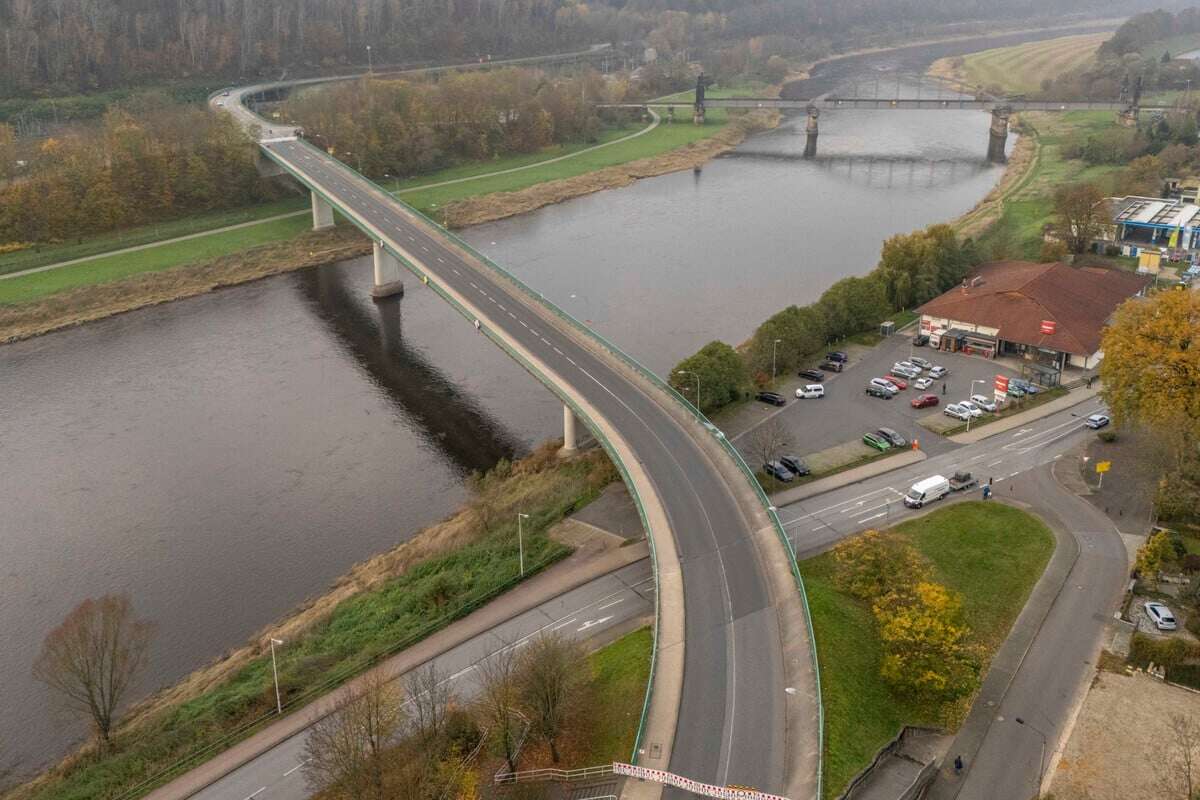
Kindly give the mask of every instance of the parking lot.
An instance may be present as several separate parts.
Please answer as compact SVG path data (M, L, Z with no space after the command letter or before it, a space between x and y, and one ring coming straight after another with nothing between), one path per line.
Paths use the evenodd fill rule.
M796 377L787 387L788 405L781 409L757 402L743 413L757 415L757 421L741 419L733 440L748 458L755 454L747 452L750 426L776 415L789 432L792 451L806 455L859 439L865 433L881 427L892 428L911 441L916 437L922 449L933 455L954 449L957 445L919 425L918 419L940 411L946 404L968 399L972 393L991 395L994 376L1001 373L1017 378L1017 373L987 359L912 347L910 336L903 334L890 337L873 348L846 348L852 360L843 373L826 373L824 399L794 400L795 387L807 382ZM895 362L908 359L910 352L949 369L949 374L921 392L911 385L890 400L878 399L865 394L864 390L870 379L885 376ZM926 392L938 395L938 407L915 409L910 406L911 399Z

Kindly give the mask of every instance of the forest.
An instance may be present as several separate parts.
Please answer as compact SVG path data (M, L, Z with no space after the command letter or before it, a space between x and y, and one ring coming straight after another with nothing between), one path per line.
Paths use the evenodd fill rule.
M40 92L67 94L105 90L143 82L220 77L227 80L366 63L369 44L375 64L457 60L479 56L541 54L599 42L646 41L663 55L771 34L811 48L825 47L856 30L920 32L922 26L978 19L1020 20L1083 11L1096 15L1130 6L1089 0L1009 0L1003 4L978 0L619 0L451 0L436 3L425 0L0 0L0 97Z

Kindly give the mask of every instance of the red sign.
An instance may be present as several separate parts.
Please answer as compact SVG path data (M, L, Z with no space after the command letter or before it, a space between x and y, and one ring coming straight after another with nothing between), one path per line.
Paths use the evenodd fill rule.
M1041 320L1040 332L1044 335L1053 335L1056 331L1056 322L1051 320Z
M1009 385L1009 378L1001 374L997 374L994 380L994 387L996 391L1007 393Z
M787 800L787 798L762 792L756 790L706 784L667 772L617 762L613 763L613 774L626 776L662 784L684 790L700 796L715 798L719 800Z

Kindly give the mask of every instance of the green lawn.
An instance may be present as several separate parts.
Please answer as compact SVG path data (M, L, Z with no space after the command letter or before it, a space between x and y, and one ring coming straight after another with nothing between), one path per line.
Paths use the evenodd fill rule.
M1079 68L1091 63L1100 44L1111 36L1106 33L1062 37L983 51L967 55L964 60L964 70L970 84L988 87L997 86L1011 93L1032 93L1040 90L1042 81Z
M649 674L653 643L653 632L651 628L644 628L627 635L590 655L589 660L593 678L591 684L593 714L588 735L589 750L579 758L579 767L628 760L632 752L641 715Z
M870 608L836 589L833 580L833 555L823 554L799 564L806 583L820 662L826 723L825 797L834 797L905 724L944 725L944 711L893 693L879 676L881 647ZM1019 510L996 503L964 502L947 507L897 527L932 565L935 580L963 594L964 615L972 629L971 642L980 648L985 667L1008 631L1053 551L1053 534L1039 520Z

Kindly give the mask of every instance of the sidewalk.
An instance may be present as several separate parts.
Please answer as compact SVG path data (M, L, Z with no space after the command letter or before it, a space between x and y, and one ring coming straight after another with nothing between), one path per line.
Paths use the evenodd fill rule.
M392 679L402 676L433 658L475 637L485 634L494 627L590 581L647 557L649 545L644 541L621 547L595 541L577 550L568 558L514 588L478 610L389 659L370 671ZM364 674L265 728L147 795L147 800L183 800L307 728L331 712L356 692L366 678Z
M960 444L970 444L1021 426L1082 403L1096 396L1101 388L1098 380L1089 388L1078 388L1070 391L1066 395L1027 411L1003 418L993 423L977 427L971 431L948 437L950 441Z

